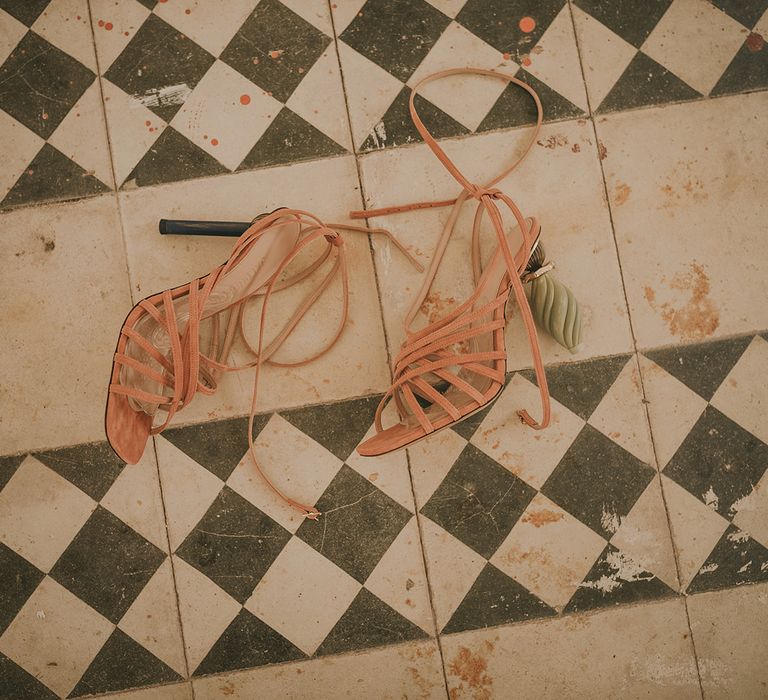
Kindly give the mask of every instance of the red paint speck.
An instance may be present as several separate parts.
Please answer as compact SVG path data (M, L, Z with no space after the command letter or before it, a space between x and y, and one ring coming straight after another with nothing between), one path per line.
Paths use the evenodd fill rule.
M81 20L81 16L79 15L77 15L76 18L77 20Z
M526 66L530 66L531 64L531 60L529 56L525 55L522 59L522 65Z
M149 127L150 125L151 127L151 122L150 120L146 120L145 122L145 126Z
M128 31L125 31L124 34L126 37L130 35Z
M107 22L104 26L104 27L107 31L111 31L113 29L113 25L111 22Z
M103 20L99 20L98 22L98 26L100 27L104 27L105 24Z
M212 139L211 140L211 145L216 146L220 143L219 142L218 139L214 138Z
M503 60L507 61L511 60L511 54L507 52L506 52L504 53L503 54Z
M283 53L282 49L278 50L273 50L269 52L269 54L270 58L275 59L279 58Z
M765 44L765 40L761 34L755 32L751 32L748 36L745 43L748 49L753 53L762 50Z
M240 96L240 102L242 105L246 105L250 104L251 100L250 96L246 94L244 94Z
M536 28L536 23L534 19L528 16L522 18L519 22L519 26L520 30L526 33L532 32Z

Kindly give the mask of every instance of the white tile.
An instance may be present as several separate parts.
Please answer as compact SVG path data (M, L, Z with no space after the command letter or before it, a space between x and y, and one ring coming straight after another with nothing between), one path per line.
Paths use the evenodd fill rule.
M360 584L329 560L298 538L292 538L257 585L252 595L245 604L246 608L307 654L312 655L345 612L360 590Z
M486 564L486 560L428 518L420 516L424 551L427 564L427 573L432 586L435 614L438 630L442 630L448 622L474 583Z
M466 3L466 0L426 0L432 5L446 15L452 18L455 18Z
M768 444L768 343L759 336L756 336L711 399L712 405L764 442Z
M716 512L666 476L662 475L662 486L678 563L681 588L685 589L695 576L728 526L728 522Z
M196 86L170 123L179 132L231 170L235 170L263 134L281 108L280 103L223 62L216 61Z
M0 131L4 146L4 166L0 174L0 198L4 198L27 168L29 164L43 146L45 141L4 111L0 109Z
M259 2L256 0L221 0L213 4L202 0L188 0L184 2L161 2L154 7L154 14L160 17L215 56L220 55Z
M86 0L54 0L48 4L32 26L32 30L57 47L74 58L94 72L97 71L93 41L89 19L89 8Z
M236 700L251 700L255 698L279 698L287 700L336 700L341 697L388 699L417 697L426 700L441 700L446 697L439 651L435 640L430 640L343 655L338 655L284 665L273 665L237 673L195 679L193 682L196 700L211 700L225 698Z
M700 699L696 665L687 626L684 600L674 599L641 606L631 606L589 615L570 615L560 618L453 635L443 638L443 650L450 694L457 698L525 697L553 700L563 698L650 698L661 700Z
M675 591L679 588L676 564L659 478L655 477L622 521L611 542L645 570L652 573Z
M348 98L349 114L355 146L359 147L374 128L403 87L402 83L386 71L350 47L340 40L338 46L345 89Z
M541 80L583 111L587 111L587 103L581 66L570 13L570 5L566 4L560 11L529 55L530 65L525 66L527 71Z
M545 431L535 431L521 422L516 412L524 407L538 416L539 390L519 374L515 374L471 439L472 443L514 474L535 488L541 488L584 426L585 421L552 398L552 422Z
M150 14L149 10L138 1L126 1L117 3L112 0L90 0L93 33L100 70L103 75L128 44Z
M27 457L0 493L0 540L5 544L43 571L49 571L90 516L97 505L92 499L69 482L32 457Z
M0 651L62 697L66 697L86 670L115 627L94 610L53 580L46 577L27 601L0 639Z
M305 120L348 150L352 150L349 125L347 117L346 106L339 69L337 54L332 43L312 66L287 101L286 106Z
M413 517L394 541L365 582L365 587L395 610L429 634L435 635L427 581L424 568L417 518Z
M659 468L663 469L674 455L691 429L700 417L707 405L705 400L655 363L644 356L639 354L639 363L643 378L643 383L649 405L650 421Z
M126 465L101 501L102 505L161 550L167 551L168 543L165 526L163 508L155 456L150 444L141 459L136 465Z
M193 700L192 687L190 683L178 683L180 684L167 685L155 687L109 695L110 700Z
M589 419L589 423L640 460L651 465L655 463L649 429L640 382L640 376L637 363L634 357L628 362Z
M418 93L473 132L477 128L507 86L504 81L475 75L465 75L440 79L423 87ZM503 60L501 53L456 22L451 22L407 82L412 88L423 78L436 72L457 67L457 56L471 57L471 65L478 68L497 69ZM504 72L514 74L516 68L515 64Z
M623 73L637 52L635 48L593 17L575 5L571 5L576 30L579 41L579 46L586 85L592 109L597 108Z
M262 469L271 481L290 498L311 506L317 501L342 466L342 462L311 438L278 415L273 415L254 441L257 458ZM230 475L227 485L291 532L295 532L305 520L304 516L275 495L257 471L249 452Z
M533 499L490 561L498 568L521 584L550 606L560 609L566 605L606 545L605 540L539 492Z
M114 185L102 109L102 99L98 81L94 81L73 107L48 140L50 144L81 166L86 172L95 176L110 188Z
M107 119L114 172L118 187L123 183L136 165L164 131L166 123L142 104L142 103L113 84L104 77L101 82L104 98L104 106Z
M283 4L315 27L329 36L333 36L333 27L331 23L328 3L323 0L284 0Z
M768 685L768 672L766 668L766 650L768 646L768 587L764 584L755 585L692 596L687 601L693 637L697 655L704 695L709 700L729 700L733 698L760 698L765 696L765 690Z
M341 34L359 13L366 1L367 0L335 0L330 4L334 27L337 35Z
M179 558L174 556L173 563L183 635L190 672L194 671L224 631L241 610L240 605L206 576Z
M409 456L416 502L419 508L427 503L435 491L440 485L467 444L466 440L451 429L445 429L438 432L408 447L407 451Z
M0 65L5 62L8 57L27 32L27 27L5 11L0 8Z
M706 95L714 86L745 40L744 26L705 0L675 0L643 44L642 51L681 78L693 88Z
M6 452L103 440L106 391L117 335L130 305L121 230L114 196L108 195L65 204L52 204L0 214L4 240L0 253L0 266L4 271L4 293L0 299L0 327L10 353L5 353L0 366L0 404L14 406L0 418L0 443Z
M163 487L166 518L171 551L175 551L207 511L218 495L223 485L220 479L192 459L161 436L155 439L160 477Z
M146 585L117 626L175 671L182 676L187 676L179 619L171 561L167 558Z

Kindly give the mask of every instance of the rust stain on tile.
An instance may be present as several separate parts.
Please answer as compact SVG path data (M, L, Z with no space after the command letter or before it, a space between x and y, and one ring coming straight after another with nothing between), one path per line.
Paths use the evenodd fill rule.
M523 522L532 524L534 527L538 528L544 525L556 522L563 518L563 514L547 509L543 509L536 511L527 513L522 519Z
M601 161L606 159L605 158L607 157L608 153L607 147L600 141L598 139L598 154Z
M749 50L754 53L759 51L763 49L765 42L764 37L760 34L755 32L751 32L748 36L745 42L746 45Z
M566 136L558 134L550 136L545 140L538 140L537 143L538 145L548 149L554 149L557 147L566 146L569 142Z
M581 151L580 146L578 143L574 143L571 148L572 152L577 153Z
M494 644L489 641L485 641L481 649L475 652L464 646L459 647L458 651L449 665L448 669L450 674L460 679L461 683L452 689L450 693L452 700L468 697L463 684L466 683L475 700L484 700L492 698L491 689L494 680L487 674L487 658L483 655L493 650Z
M427 318L430 323L433 323L441 318L445 313L456 305L457 301L453 296L445 298L437 291L429 294L424 300L420 308L422 312Z
M615 188L614 201L617 206L623 205L628 199L631 193L631 188L627 184L623 183L618 183Z
M655 295L646 296L653 309L659 311L672 334L684 340L697 340L711 336L720 325L718 308L709 296L711 289L710 281L702 265L692 261L689 271L676 274L669 283L670 288L677 291L690 293L689 299L682 305L665 302L659 306L654 303Z

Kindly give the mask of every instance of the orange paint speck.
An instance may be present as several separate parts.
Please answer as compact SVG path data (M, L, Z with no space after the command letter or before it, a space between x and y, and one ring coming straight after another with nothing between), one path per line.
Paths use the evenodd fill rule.
M186 10L185 8L185 14L189 15L190 13L191 15L191 9L187 8Z
M522 58L522 65L526 66L530 66L531 64L531 60L529 56L527 55Z
M43 120L47 120L49 117L48 113L47 112L43 112L42 115L41 114Z
M100 27L104 27L104 23L105 24L103 20L99 20L98 22L98 26Z
M151 122L150 120L146 120L145 122L145 126L149 127L150 125L151 127Z
M279 58L283 53L283 52L282 48L281 50L273 50L269 52L269 54L270 58L275 59Z
M216 146L220 143L219 142L218 139L214 138L212 139L211 140L211 145Z
M130 35L128 31L125 31L124 34L126 37Z
M536 23L534 19L528 16L521 18L519 23L519 27L522 32L528 33L532 32L536 28Z
M246 105L250 104L251 100L250 96L246 94L244 94L240 96L240 102L242 105Z
M111 31L113 29L113 25L111 22L107 22L104 26L104 27L107 31Z

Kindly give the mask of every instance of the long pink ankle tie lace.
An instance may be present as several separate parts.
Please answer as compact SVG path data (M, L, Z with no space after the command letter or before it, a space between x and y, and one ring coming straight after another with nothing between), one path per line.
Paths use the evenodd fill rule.
M517 268L504 231L502 217L496 202L501 200L513 215L522 231L526 230L525 218L513 200L494 186L516 169L527 155L536 141L542 123L543 111L538 94L525 83L513 77L489 70L470 68L444 70L424 78L413 89L408 104L413 122L425 142L463 189L458 197L439 201L423 202L350 212L350 217L354 219L370 218L428 208L454 206L440 237L420 291L405 318L406 343L416 335L412 325L431 287L453 231L461 208L470 197L478 201L472 233L472 266L476 284L480 276L480 248L479 241L480 223L484 212L487 212L495 230L510 276L511 283L527 334L542 404L542 420L536 422L526 410L519 410L518 414L523 422L534 429L543 429L549 425L551 418L550 398L535 326L530 306L519 275L513 273ZM518 85L531 95L537 108L536 123L530 140L519 157L498 175L483 185L472 184L457 168L427 129L416 111L414 102L418 89L429 82L449 76L471 74L491 77ZM528 236L521 236L525 263L530 258L531 252ZM450 314L443 321L448 324L454 316Z

